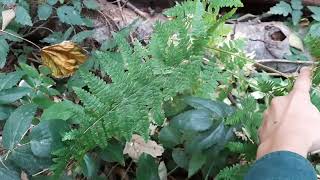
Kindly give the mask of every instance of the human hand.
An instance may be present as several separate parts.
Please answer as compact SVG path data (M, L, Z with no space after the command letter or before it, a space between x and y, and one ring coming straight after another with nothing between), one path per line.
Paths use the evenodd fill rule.
M318 110L311 102L309 93L311 86L311 70L308 68L302 68L300 74L296 81L292 91L286 96L272 98L270 107L265 111L264 116L263 123L259 130L260 144L257 153L257 159L269 153L277 151L291 151L306 157L309 152L320 148L320 114Z

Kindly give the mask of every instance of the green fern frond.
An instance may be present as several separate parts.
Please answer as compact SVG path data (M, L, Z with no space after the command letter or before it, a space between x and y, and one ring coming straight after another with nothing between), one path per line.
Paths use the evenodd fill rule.
M311 35L307 35L305 39L304 40L304 41L312 56L313 56L317 59L320 59L320 48L319 50L320 42L320 37L315 37Z
M243 165L237 164L230 167L227 167L219 172L219 174L214 178L217 180L240 180L244 179L244 177L247 172L249 168L249 165L247 164Z
M256 157L257 145L250 143L252 142L247 143L239 142L229 142L226 146L231 152L236 153L244 154L246 159L250 161L255 159Z
M241 104L239 109L230 117L225 120L226 125L237 126L241 126L246 129L247 136L256 143L257 143L259 139L258 136L258 131L257 131L261 123L261 119L262 119L259 107L258 104L255 99L251 97L247 97L242 100L240 104Z
M214 8L230 7L243 7L243 2L242 4L241 0L210 0L211 4Z
M202 87L207 87L206 93L213 92L218 80L223 79L218 68L205 68L204 61L206 54L207 48L212 32L208 33L209 25L201 26L205 21L203 16L205 12L204 5L199 1L194 1L195 5L193 9L191 18L185 14L179 14L177 18L163 23L157 23L149 45L144 47L136 41L132 45L127 42L126 37L121 31L119 35L114 35L116 45L113 52L97 52L95 59L99 64L103 73L107 76L111 78L111 82L107 83L87 70L80 70L80 75L86 85L85 89L74 88L76 93L84 107L84 113L79 113L77 117L80 126L65 135L64 139L67 146L56 153L58 162L56 168L61 171L61 166L66 165L68 159L74 160L79 162L87 152L97 147L104 147L111 138L130 140L133 134L139 134L148 140L149 136L149 126L152 121L162 125L165 118L165 113L163 107L164 103L171 100L179 94L187 93L192 95L197 94ZM206 86L211 82L213 86ZM201 96L206 96L203 92ZM223 58L228 59L226 55ZM182 6L186 6L183 2Z

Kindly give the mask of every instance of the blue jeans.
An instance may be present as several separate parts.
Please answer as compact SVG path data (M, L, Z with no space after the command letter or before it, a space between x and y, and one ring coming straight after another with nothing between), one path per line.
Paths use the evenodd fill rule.
M300 155L292 152L284 151L277 151L279 152L274 152L266 155L255 162L252 166L249 171L246 175L245 180L317 180L316 173L313 167L309 161Z

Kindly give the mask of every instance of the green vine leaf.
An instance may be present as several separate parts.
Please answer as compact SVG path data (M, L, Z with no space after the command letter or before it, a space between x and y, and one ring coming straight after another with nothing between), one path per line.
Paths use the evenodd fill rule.
M302 10L303 8L302 1L300 0L291 0L291 3L292 9L297 10Z
M40 20L47 20L49 18L52 13L52 6L48 4L42 4L38 9L38 16Z
M301 10L293 10L292 13L292 21L295 26L299 24L297 23L299 23L301 18L303 14Z
M83 2L85 6L89 9L95 10L99 8L99 4L94 0L84 0Z
M28 11L23 7L21 6L17 6L16 9L16 16L15 21L22 25L32 26L33 25L32 22L31 18Z
M320 30L320 23L316 23L312 25L311 26L309 32L311 36L316 37L320 38L318 37L320 37L320 32L319 34Z
M280 2L270 9L269 13L272 14L287 16L292 13L292 9L290 5L290 4L287 3L283 1Z
M4 67L5 65L7 56L9 52L9 45L5 39L0 37L0 69Z
M73 36L71 40L72 42L79 43L83 42L85 39L91 37L94 33L94 31L92 30L84 30L86 31L81 31L81 32Z
M0 177L5 180L20 180L20 175L15 171L9 169L3 168L5 167L0 167Z
M312 6L308 6L308 9L314 14L312 16L314 20L319 21L320 21L320 7Z
M138 163L137 174L137 180L160 180L158 173L158 165L152 156L146 154L142 154L139 159Z
M67 6L66 5L59 7L57 10L57 14L61 22L62 22L73 25L83 25L84 23L83 19L82 19L80 14L74 7L70 6Z
M62 142L61 141L62 136L61 136L68 128L68 126L66 122L62 120L54 119L53 119L45 121L41 121L36 127L32 128L30 135L31 139L30 143L33 154L39 157L50 157L52 152L63 146Z
M0 91L4 90L5 89L9 89L16 85L20 80L22 77L23 73L19 72L20 71L17 71L13 72L5 74L0 74Z
M189 162L188 174L188 178L189 178L195 174L204 164L206 160L207 156L206 157L203 153L199 152L194 154L193 154Z
M38 107L32 104L25 104L27 105L23 105L18 108L11 114L4 127L3 134L3 146L7 149L8 149L12 150L15 146L18 142L19 143L25 133L26 133L30 126L35 113L37 108Z
M15 4L16 2L16 0L0 0L0 3L6 5Z
M15 88L7 89L0 91L0 104L8 104L16 101L23 97L29 93L32 92L32 89L25 87L13 87Z

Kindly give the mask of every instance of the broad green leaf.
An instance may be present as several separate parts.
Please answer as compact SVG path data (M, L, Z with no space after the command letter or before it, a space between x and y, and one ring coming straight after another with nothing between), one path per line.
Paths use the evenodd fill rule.
M94 32L93 30L84 30L86 31L81 31L81 32L73 36L71 40L72 41L76 43L80 43L82 42L87 38L92 36Z
M314 23L316 24L312 24L309 31L310 35L314 37L320 38L320 32L319 34L320 30L320 23Z
M164 145L166 147L172 148L180 143L181 133L176 129L170 126L165 126L167 127L162 128L159 134L159 139L160 143Z
M0 69L4 67L6 63L7 56L9 52L9 45L5 39L0 37Z
M26 95L32 91L32 89L25 87L13 87L15 88L8 89L1 91L0 92L0 104L8 104L20 99L21 98Z
M31 104L26 104L19 107L11 114L6 123L4 127L3 134L3 146L7 149L8 149L12 150L15 146L18 142L19 143L23 136L27 131L29 128L31 124L31 122L35 114L37 108L35 105Z
M0 121L3 120L7 119L14 110L14 107L8 106L0 106Z
M82 167L84 175L89 178L95 177L97 174L99 167L98 169L98 164L92 156L88 154L86 154L83 159L84 163L83 162L83 167Z
M16 0L0 0L0 4L1 3L5 5L11 5L16 3Z
M191 158L189 162L188 171L188 176L189 178L195 174L204 164L206 162L206 158L205 154L204 154L200 152L196 152L198 153L194 153Z
M291 3L292 9L296 10L300 10L303 9L302 0L291 0Z
M120 142L112 142L108 143L108 144L106 148L105 148L99 153L101 158L106 161L109 162L117 162L124 166L125 164L124 158L123 155L123 149L124 149L123 145L120 144Z
M63 33L61 32L53 32L53 33L41 40L41 42L52 44L56 44L60 43L64 41L63 37Z
M53 6L54 5L59 1L57 0L47 0L47 2L48 4Z
M234 113L234 108L224 103L216 101L194 97L187 97L186 99L185 97L185 102L189 105L197 109L204 109L210 111L214 117L215 118L224 118Z
M299 23L301 18L303 14L301 10L293 10L292 13L292 20L294 25L298 25L298 23Z
M41 120L44 121L52 119L57 119L67 120L72 117L75 113L76 111L74 110L81 110L79 106L76 105L69 101L64 101L54 104L47 109L45 109L41 117Z
M52 164L52 163L51 159L47 158L41 158L34 156L31 150L30 144L26 144L15 149L9 154L8 159L8 160L12 161L15 165L19 167L23 170L28 174L35 174L45 169L49 168Z
M138 163L138 167L136 172L137 180L160 180L158 172L158 165L155 160L152 156L146 154L142 154L139 159Z
M52 13L52 6L48 4L43 4L39 6L38 9L38 16L40 20L47 20L50 16Z
M21 24L22 25L26 25L31 26L33 25L32 22L31 18L28 11L23 7L21 6L17 6L16 9L16 16L15 21Z
M173 128L184 130L201 131L207 130L208 129L212 126L213 122L213 119L209 112L207 110L203 110L199 109L200 110L190 110L178 115L171 120L171 124Z
M312 16L314 20L319 21L320 21L320 7L312 6L308 6L309 10L314 14Z
M60 7L57 10L57 14L61 22L62 22L73 25L83 25L84 23L79 12L74 9L74 7L65 5Z
M18 172L8 169L7 169L4 167L0 167L0 175L1 179L6 180L20 180L20 176Z
M77 0L72 0L72 4L75 9L80 12L82 11L82 2Z
M223 122L221 122L219 126L215 128L212 128L211 130L198 135L199 136L194 137L187 143L186 144L186 150L188 153L192 153L198 151L205 150L209 148L213 147L218 151L224 148L225 145L229 139L233 137L233 134L231 129L224 126Z
M34 97L33 96L32 102L38 105L40 108L45 109L46 109L55 104L48 96L42 95L38 95Z
M65 121L56 119L53 119L45 121L41 121L38 125L33 128L32 129L30 134L31 142L30 140L31 147L33 154L39 157L50 157L52 152L62 147L63 145L61 140L62 138L62 134L63 134L67 131L68 127L67 123Z
M6 32L8 32L13 35L12 35L6 34L2 34L1 36L5 39L9 41L20 42L24 41L20 39L16 37L14 37L17 36L19 37L22 36L15 31L10 29L6 29ZM12 36L14 35L16 35L14 36Z
M66 30L63 35L63 39L64 41L68 40L73 32L75 31L73 26L72 26Z
M36 68L35 68L24 63L20 63L20 66L23 72L27 75L33 78L35 78L39 79L40 77L40 75Z
M12 88L14 86L19 82L22 77L23 73L19 71L14 71L16 72L13 72L5 74L0 74L0 91L6 89Z
M178 149L174 149L172 152L172 157L176 164L180 167L186 169L188 168L188 162L189 162L188 158L186 154L183 150L184 149L176 148Z
M287 16L292 13L292 9L290 5L290 4L287 3L283 1L280 1L280 2L270 9L269 13L272 14Z
M93 9L94 10L98 9L99 5L95 0L84 0L83 2L85 6L89 9Z

